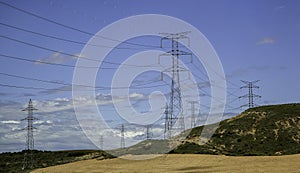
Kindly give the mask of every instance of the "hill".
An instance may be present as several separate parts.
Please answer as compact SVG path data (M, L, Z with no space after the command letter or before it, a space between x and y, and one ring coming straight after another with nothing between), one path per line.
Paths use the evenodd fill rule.
M22 170L23 164L24 155L24 151L11 153L10 152L6 153L1 153L0 156L0 172L3 173L9 173L28 172L34 169L63 164L78 161L90 159L97 159L99 160L109 158L113 158L113 156L102 151L94 150L80 150L58 151L41 151L33 150L34 158L33 168L31 169L26 170Z
M169 152L170 150L169 141L165 140L158 140L152 139L154 140L146 140L139 143L135 145L129 147L125 149L118 149L107 151L111 154L115 156L120 156L130 154L135 155L154 154L164 154Z
M187 153L216 154L235 155L239 156L246 155L277 155L296 154L300 153L300 104L285 104L283 105L276 105L264 106L248 109L237 116L227 120L222 121L212 137L206 144L202 145L199 144L200 135L203 128L203 126L194 128L186 138L183 143L169 153L181 153L179 154Z

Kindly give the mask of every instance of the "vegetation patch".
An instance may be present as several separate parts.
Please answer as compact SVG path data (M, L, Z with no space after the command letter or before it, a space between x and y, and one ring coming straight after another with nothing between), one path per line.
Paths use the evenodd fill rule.
M249 109L230 119L222 121L209 141L205 145L200 145L192 141L200 141L200 135L203 129L203 126L194 128L186 138L186 142L170 152L171 153L191 153L214 154L220 154L236 156L249 156L256 155L260 156L271 155L300 154L300 104L285 104L283 105L277 105L263 106Z
M90 150L85 150L63 151L41 151L33 150L33 158L34 160L32 169L28 169L22 170L25 151L19 152L10 153L10 152L0 154L0 172L3 173L18 173L20 172L25 173L37 168L43 168L45 167L68 163L82 160L98 158L104 159L113 158L113 156L102 151Z

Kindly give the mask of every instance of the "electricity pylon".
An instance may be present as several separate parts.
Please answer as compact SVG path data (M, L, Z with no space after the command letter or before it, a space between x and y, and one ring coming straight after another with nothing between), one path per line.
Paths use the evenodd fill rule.
M28 114L26 118L22 119L22 121L27 121L27 126L22 130L26 130L27 132L26 139L25 150L23 166L23 170L28 168L32 168L33 166L34 159L33 159L34 141L33 133L33 129L37 129L34 127L33 126L33 120L37 120L38 119L33 116L33 111L38 109L33 107L32 101L30 98L28 105L29 106L21 111L27 111Z
M196 101L189 101L190 105L191 103L191 109L190 107L191 113L191 128L197 127L196 126L196 115L195 111L196 113L195 104L199 103Z
M169 110L168 105L166 105L164 113L165 115L165 122L164 135L164 139L169 138L171 137L170 128L170 123L171 119L169 117Z
M254 98L261 98L261 96L253 93L253 89L257 89L260 87L256 85L253 85L258 82L259 82L259 80L248 82L250 81L244 81L242 80L240 81L244 83L247 84L241 87L240 88L240 89L247 88L248 88L248 94L238 97L241 98L248 98L248 104L243 105L240 107L248 106L248 108L252 108L257 105L255 104L254 103Z
M122 124L121 127L121 138L120 147L121 149L125 149L125 139L124 135L125 129L124 128L124 124Z
M151 138L152 134L151 133L151 125L147 125L146 128L146 140L152 139Z
M104 144L103 135L100 135L100 142L99 140L100 146L100 148L102 151L104 146L102 145Z
M179 40L182 39L187 39L189 42L189 37L187 37L188 32L183 32L181 33L162 33L163 37L164 36L161 40L161 45L160 45L162 48L162 44L163 40L171 40L171 46L173 48L169 51L165 53L160 55L161 56L171 56L172 60L172 67L165 70L171 72L171 94L168 107L165 125L165 131L168 131L168 137L170 138L172 135L174 129L173 129L176 122L178 121L179 129L177 129L181 131L185 130L184 116L183 114L182 97L180 83L180 72L183 71L189 71L179 65L179 56L187 55L191 56L192 54L191 53L179 50Z

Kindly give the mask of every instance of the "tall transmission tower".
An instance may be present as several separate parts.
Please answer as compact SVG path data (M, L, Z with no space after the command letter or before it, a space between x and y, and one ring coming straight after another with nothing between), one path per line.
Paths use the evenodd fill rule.
M240 88L240 89L247 88L248 88L248 94L238 97L241 98L248 98L248 104L243 105L240 107L248 106L248 108L252 108L257 105L255 104L254 103L254 98L261 98L261 96L259 95L257 95L253 93L253 89L257 89L260 87L254 84L260 81L259 80L248 82L250 81L244 81L242 80L240 81L247 85L245 85L241 87Z
M197 127L196 126L196 115L195 111L196 113L195 105L199 102L195 101L191 101L189 102L191 105L191 109L190 107L191 113L191 128Z
M38 109L33 107L32 101L30 98L27 108L26 108L21 111L27 111L28 114L26 118L22 119L22 121L27 121L27 126L22 130L26 130L27 132L26 139L25 150L23 166L23 170L28 168L32 168L33 166L34 159L33 159L34 141L33 133L33 129L37 129L34 127L33 126L33 121L38 119L33 116L33 111Z
M124 128L124 124L122 124L121 127L121 138L120 147L121 149L125 149L125 139L124 135L125 129Z
M189 71L179 65L179 57L185 55L189 55L189 56L193 55L191 53L179 50L179 40L182 39L187 39L189 43L189 37L187 37L188 32L183 32L181 33L162 33L163 37L164 36L161 40L160 46L162 47L163 40L170 40L172 49L169 51L165 53L160 55L161 56L171 56L172 60L172 67L165 70L171 72L172 79L171 80L171 94L168 107L166 121L165 125L167 125L168 126L164 129L166 130L167 128L169 138L171 137L174 129L173 129L176 122L178 121L179 125L179 129L177 129L181 131L185 130L185 126L184 119L182 103L182 97L180 83L180 72L183 71Z

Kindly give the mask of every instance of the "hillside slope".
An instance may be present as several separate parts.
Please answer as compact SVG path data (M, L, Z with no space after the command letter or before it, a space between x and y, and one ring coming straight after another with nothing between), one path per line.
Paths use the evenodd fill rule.
M274 155L295 154L300 153L300 104L286 104L284 105L279 105L263 106L249 109L237 116L227 120L222 121L212 137L205 145L199 145L198 143L203 126L194 128L183 143L170 152L173 153L193 153L214 154L237 155Z

